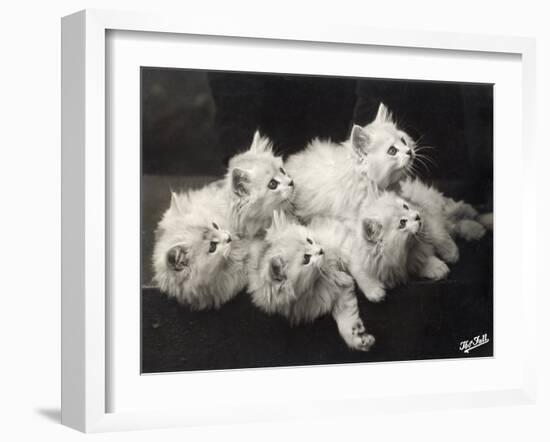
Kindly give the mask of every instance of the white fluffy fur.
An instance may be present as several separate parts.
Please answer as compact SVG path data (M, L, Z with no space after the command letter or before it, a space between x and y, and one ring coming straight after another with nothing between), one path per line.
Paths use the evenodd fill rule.
M254 241L251 250L249 264L249 288L254 304L269 314L280 314L288 318L292 324L311 321L323 315L330 313L336 321L340 334L349 347L356 350L368 351L374 343L374 338L367 333L360 317L352 278L346 271L340 255L340 245L333 236L320 234L294 222L287 220L284 214L275 214L273 224L267 231L265 239ZM307 255L309 262L304 260Z
M492 214L486 214L480 217L477 211L470 205L462 201L457 201L444 196L441 192L417 179L405 179L400 184L400 194L409 201L418 206L433 220L432 225L433 229L431 235L436 252L444 261L451 263L457 262L459 255L458 248L451 237L459 236L467 240L477 240L484 236L486 229L483 224L492 225Z
M309 226L314 231L324 231L324 236L333 238L349 271L367 298L376 303L384 298L387 289L406 282L410 274L432 279L442 279L449 273L448 267L434 255L434 250L429 239L431 232L431 221L426 218L409 203L392 192L371 195L361 206L358 217L353 219L339 219L324 217L316 217ZM399 226L402 221L405 223L403 227Z
M225 191L215 186L207 186L201 189L177 195L173 193L170 207L164 214L158 225L153 258L154 278L161 291L194 309L217 308L232 298L246 286L245 260L248 246L244 241L228 232L228 226ZM215 252L210 251L211 243L216 243Z
M384 189L403 178L414 157L415 143L408 135L397 127L384 104L380 104L376 118L365 127L354 126L349 140L341 144L336 144L329 141L313 140L303 151L289 157L286 163L286 167L296 183L296 192L295 201L296 215L307 222L316 216L354 216L360 208L362 202L369 194L374 186Z
M231 231L235 232L244 237L251 238L265 233L265 229L269 227L274 209L292 213L292 202L294 195L294 182L284 169L281 157L275 156L272 149L272 144L270 140L256 132L249 150L243 153L238 154L230 160L228 172L226 176L226 183ZM274 189L269 188L269 184L273 179L278 186Z

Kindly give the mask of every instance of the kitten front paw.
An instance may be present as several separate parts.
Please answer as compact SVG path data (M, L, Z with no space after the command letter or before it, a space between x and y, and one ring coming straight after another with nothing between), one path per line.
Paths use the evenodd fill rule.
M458 227L457 231L459 235L463 238L468 241L477 240L481 239L485 234L486 230L483 225L476 221L470 220L462 220L458 222Z
M445 278L448 274L450 270L448 266L442 261L434 256L429 258L424 267L419 274L422 277L433 280L440 280Z
M374 344L375 340L374 336L368 334L364 326L363 322L359 320L352 327L352 333L350 342L347 342L352 349L362 351L369 351Z
M459 251L458 247L454 241L450 241L443 246L437 248L437 252L443 261L447 263L453 264L459 261Z
M372 287L365 291L364 292L364 293L367 299L372 302L376 303L380 302L385 299L386 293L385 289L381 287Z

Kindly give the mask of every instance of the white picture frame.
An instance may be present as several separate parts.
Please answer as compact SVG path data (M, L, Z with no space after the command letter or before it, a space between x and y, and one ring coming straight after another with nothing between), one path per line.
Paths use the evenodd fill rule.
M392 31L340 26L293 26L288 24L216 22L209 17L176 17L96 10L86 10L63 18L62 25L62 424L87 432L175 426L221 422L238 422L290 417L325 416L339 414L363 414L376 409L387 411L532 403L536 394L534 338L537 294L533 270L528 269L525 258L536 246L535 229L527 228L534 222L535 192L522 191L522 294L522 332L525 344L523 375L520 382L512 382L505 388L487 391L478 390L457 394L443 392L409 397L378 397L376 401L345 397L311 401L307 407L257 409L252 401L236 402L232 411L209 414L198 412L192 416L184 412L108 412L107 399L110 386L107 374L110 355L107 328L109 323L108 282L108 251L109 231L106 227L110 202L107 168L106 121L106 32L111 31L138 31L171 34L248 38L387 47L435 49L445 51L470 51L480 54L489 53L514 54L521 57L522 84L521 139L524 173L528 173L533 156L535 93L535 41L527 38L404 31L397 33Z

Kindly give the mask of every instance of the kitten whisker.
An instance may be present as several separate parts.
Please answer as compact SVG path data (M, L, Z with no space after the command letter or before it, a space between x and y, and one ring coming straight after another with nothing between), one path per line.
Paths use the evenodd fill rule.
M419 163L418 164L426 169L426 172L428 172L431 170L428 167L428 166L422 159L417 157L416 159L415 157L415 161Z
M407 167L410 168L408 169L415 173L419 172L419 171L414 163L413 161L413 163L409 163Z
M423 145L417 145L416 148L416 150L431 149L436 149L436 147L435 146Z
M422 158L430 162L434 165L436 165L436 162L432 158L425 154L417 154L417 158L418 157Z
M429 173L430 170L429 169L430 164L425 161L425 160L426 159L419 155L418 154L415 158L415 161L418 161L420 165L421 165L427 170L425 171Z

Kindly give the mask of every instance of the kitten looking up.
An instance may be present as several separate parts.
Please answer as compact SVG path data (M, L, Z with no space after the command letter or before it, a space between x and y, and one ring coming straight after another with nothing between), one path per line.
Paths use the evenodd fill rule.
M258 235L263 235L271 223L272 215L274 210L281 210L292 214L293 207L292 203L294 195L294 181L284 169L282 158L274 155L271 141L267 138L262 136L256 130L250 149L233 157L229 162L229 168L226 177L226 184L229 196L229 213L231 230L247 238L252 238Z
M377 302L385 298L386 290L406 282L410 274L432 279L442 279L450 272L445 263L438 259L435 255L430 237L432 230L431 221L409 203L392 192L386 191L379 194L373 194L363 203L356 218L340 219L325 217L316 217L310 225L310 229L320 235L333 238L336 243L340 244L340 253L349 271L366 297L371 301Z
M435 188L424 183L420 180L408 178L399 183L400 189L400 195L418 207L430 218L432 231L430 236L436 252L445 262L453 263L458 261L459 255L458 248L452 237L459 236L467 240L477 240L483 237L486 232L485 224L487 219L493 220L491 214L480 215L471 205L461 201L456 201L445 196Z
M286 163L286 167L296 183L295 207L297 216L307 222L316 216L344 216L353 217L357 212L362 202L372 191L373 186L384 190L403 178L409 170L415 155L415 144L409 135L397 127L385 105L381 103L375 119L365 127L354 125L349 140L339 144L328 141L314 140L301 152L291 156Z
M275 213L272 225L267 232L264 240L257 239L252 243L248 267L249 283L248 290L251 294L253 303L267 313L284 315L293 324L312 321L320 316L331 313L336 322L341 336L350 348L367 352L374 343L374 338L367 333L359 314L353 279L346 271L339 254L339 246L331 236L319 238L305 227L287 219L284 214Z
M218 308L234 296L246 286L245 261L247 246L244 241L228 232L224 194L222 190L209 185L201 189L181 194L172 194L171 203L158 225L153 256L154 279L161 291L194 309Z

